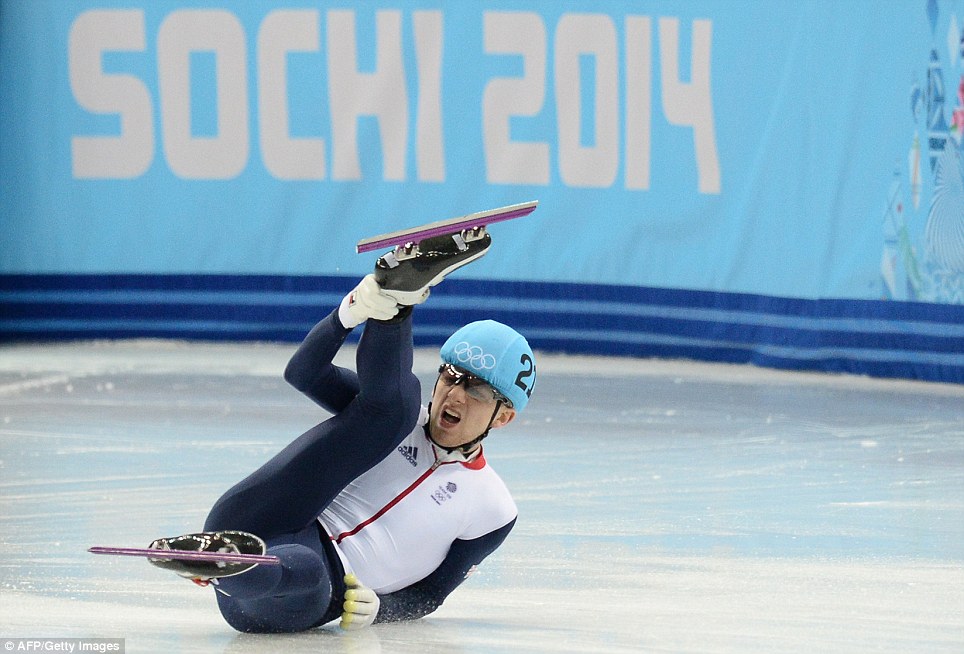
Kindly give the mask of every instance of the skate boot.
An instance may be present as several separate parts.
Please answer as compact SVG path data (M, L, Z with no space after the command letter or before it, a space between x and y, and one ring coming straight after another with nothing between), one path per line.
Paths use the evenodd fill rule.
M218 531L197 533L170 538L157 539L150 544L149 548L159 550L159 558L148 558L149 562L158 567L170 570L201 585L205 585L210 580L240 574L254 567L257 563L241 563L222 561L177 560L163 558L163 550L177 550L197 552L212 552L232 554L250 554L265 555L266 545L262 539L252 534L239 531Z
M383 293L395 299L400 305L411 306L424 301L430 288L441 282L451 272L476 260L484 255L491 245L491 238L484 228L464 230L458 233L427 238L415 243L397 247L377 260L374 275Z

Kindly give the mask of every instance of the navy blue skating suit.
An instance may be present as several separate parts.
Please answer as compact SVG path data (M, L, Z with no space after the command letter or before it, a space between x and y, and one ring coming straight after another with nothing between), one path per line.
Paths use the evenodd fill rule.
M219 579L217 590L218 605L228 624L243 632L294 632L322 625L340 616L344 592L343 574L350 572L379 595L381 604L376 622L416 619L434 611L480 562L501 544L516 521L516 508L506 488L480 452L470 460L435 446L426 433L428 414L420 402L421 386L412 372L413 353L411 315L388 322L368 321L356 350L356 372L331 363L349 334L334 312L313 328L287 365L285 379L333 415L305 433L220 498L206 519L205 530L242 530L261 536L283 565L260 566L239 575Z

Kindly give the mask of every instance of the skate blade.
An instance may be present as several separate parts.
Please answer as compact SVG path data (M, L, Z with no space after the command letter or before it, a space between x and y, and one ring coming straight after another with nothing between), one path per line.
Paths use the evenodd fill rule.
M133 548L100 546L88 547L88 553L117 556L128 556L166 560L207 561L233 563L253 563L271 565L277 565L281 562L276 556L264 554L265 555L235 553L184 551L186 550L162 550L146 548Z
M534 211L539 201L530 201L524 203L516 204L423 225L363 239L356 246L356 252L361 253L393 246L404 246L417 243L422 240L436 236L463 234L493 223L523 217Z

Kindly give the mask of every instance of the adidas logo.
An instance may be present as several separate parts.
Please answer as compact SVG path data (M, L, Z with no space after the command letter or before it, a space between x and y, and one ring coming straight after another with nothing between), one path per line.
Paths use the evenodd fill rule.
M401 453L404 458L410 462L412 466L417 466L417 460L418 448L414 446L408 446L400 445L397 449L398 452Z

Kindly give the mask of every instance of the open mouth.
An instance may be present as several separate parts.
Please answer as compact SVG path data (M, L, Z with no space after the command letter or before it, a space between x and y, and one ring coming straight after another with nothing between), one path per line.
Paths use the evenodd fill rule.
M443 410L440 415L440 421L443 426L451 427L459 424L461 420L460 416L448 410Z

